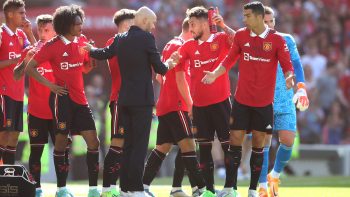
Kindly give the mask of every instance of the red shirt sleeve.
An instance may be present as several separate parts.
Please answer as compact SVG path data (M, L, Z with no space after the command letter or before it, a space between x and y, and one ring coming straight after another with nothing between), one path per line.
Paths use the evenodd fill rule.
M181 57L178 64L175 68L177 70L175 70L176 72L181 71L186 71L187 67L186 69L186 61L187 63L189 56L188 58L188 54L186 48L187 45L185 44L183 45L179 48L179 52L181 56Z
M40 64L44 62L50 61L52 53L50 52L52 51L49 46L47 42L42 48L41 46L41 49L37 52L36 53L33 58L38 64Z
M241 52L241 48L240 48L238 39L236 38L238 37L237 34L234 37L232 45L229 51L227 56L225 58L221 63L226 69L226 71L230 70L239 57Z
M277 50L278 61L280 62L281 67L283 71L283 73L285 73L289 71L294 72L294 71L290 57L290 55L288 47L285 41L282 37L283 36L277 36L278 40L277 43L279 43Z

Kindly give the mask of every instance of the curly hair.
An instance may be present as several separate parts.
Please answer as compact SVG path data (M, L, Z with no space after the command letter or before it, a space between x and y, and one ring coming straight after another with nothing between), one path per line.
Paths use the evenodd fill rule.
M6 0L3 5L3 11L6 13L10 12L8 11L12 11L14 10L25 6L25 4L23 0Z
M75 19L78 15L80 17L83 22L85 16L84 13L84 12L80 6L76 5L72 5L68 6L62 6L56 9L55 13L53 15L53 21L54 29L58 35L64 35L70 32L71 27L75 25Z
M186 14L188 18L194 17L198 18L202 18L207 19L208 17L208 10L202 6L196 6L198 7L194 7L186 11Z
M124 20L129 19L134 19L135 17L136 10L135 12L135 10L127 9L122 9L118 11L114 14L113 21L117 26Z

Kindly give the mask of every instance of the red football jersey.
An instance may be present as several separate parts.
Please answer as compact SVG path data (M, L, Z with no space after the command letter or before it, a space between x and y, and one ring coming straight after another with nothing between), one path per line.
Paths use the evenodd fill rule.
M84 42L88 42L85 36L76 37L72 42L68 40L62 36L57 36L49 41L35 54L33 58L40 64L45 62L49 62L53 70L53 72L57 85L64 87L69 91L69 95L71 99L75 102L79 104L84 105L88 104L87 101L84 90L84 83L82 74L84 69L83 66L89 63L88 53L82 48L86 45Z
M110 59L106 60L108 61L109 69L111 74L112 84L110 97L110 101L117 101L120 88L121 84L121 79L119 67L117 56L115 56ZM112 37L107 41L106 46L108 46L112 44L114 40L115 37Z
M232 67L234 62L239 58L239 77L235 94L235 99L242 104L254 107L263 107L272 103L274 98L274 92L276 81L277 64L280 63L284 73L288 71L293 71L293 67L290 58L288 48L282 36L276 34L276 31L268 28L260 35L255 34L245 27L237 31L232 47L229 52L229 53L223 62L223 65L227 71Z
M22 30L18 29L14 32L16 33L12 32L5 24L1 26L1 36L0 57L0 61L12 59L20 57L23 49L30 44L25 34ZM13 70L17 64L13 64L1 69L0 70L0 94L8 96L14 100L19 101L23 101L24 93L24 80L22 77L19 81L14 80L13 74Z
M177 86L176 79L176 72L185 71L186 77L187 82L189 83L190 77L188 67L189 66L188 61L182 66L178 65L173 69L168 71L163 77L161 86L160 93L156 106L157 116L161 116L170 112L175 111L189 111L185 101L179 91ZM176 37L168 42L164 48L162 54L162 61L164 62L169 59L172 53L178 50L178 48L185 42L180 38Z
M28 113L36 117L44 119L52 119L52 113L49 104L50 89L40 83L33 78L31 76L29 79L29 87L28 108ZM43 63L42 63L36 67L37 71L48 80L52 82L55 82L55 77L54 79L53 71L49 62L45 62ZM45 43L38 41L34 46L35 50L38 51Z
M183 62L190 59L191 89L191 93L193 101L193 106L206 106L221 102L227 99L230 95L230 84L228 74L226 73L218 78L213 84L205 84L201 82L202 79L205 75L203 71L212 71L216 69L221 61L225 58L228 52L231 45L230 39L228 35L224 33L217 33L211 35L207 41L191 40L187 41L180 49L180 53L182 57L180 60L180 65L184 65Z

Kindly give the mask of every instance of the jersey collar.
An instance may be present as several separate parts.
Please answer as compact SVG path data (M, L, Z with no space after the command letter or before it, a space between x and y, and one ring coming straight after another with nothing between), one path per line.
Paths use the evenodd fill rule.
M65 37L62 35L59 36L61 40L62 40L65 45L67 45L71 43L71 41L70 41ZM72 42L77 43L78 43L78 39L76 36Z
M210 36L206 41L198 40L199 45L200 45L205 42L211 43L212 41L213 43L214 37L216 35L212 34Z
M11 36L16 35L17 37L17 30L15 34L4 22L3 26L7 33Z
M259 36L261 38L265 39L267 37L269 30L269 29L265 24L265 28L264 32L259 35L256 34L252 31L250 31L250 36L253 37Z

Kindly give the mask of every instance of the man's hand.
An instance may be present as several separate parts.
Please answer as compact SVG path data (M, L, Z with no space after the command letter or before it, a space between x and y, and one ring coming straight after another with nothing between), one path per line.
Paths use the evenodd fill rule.
M163 76L159 74L156 74L156 78L155 76L156 81L160 84L163 84Z
M307 110L309 106L309 102L307 94L305 87L305 84L301 82L300 82L297 84L298 88L294 96L293 97L293 102L296 103L296 107L301 111L303 111Z
M170 58L172 59L175 64L179 64L178 63L180 60L181 56L178 51L174 51L176 52L173 52Z
M30 49L27 53L25 58L24 59L24 60L26 63L30 61L29 60L33 57L36 52L36 50L37 49L34 48Z
M214 71L210 72L211 71L202 71L206 74L205 75L202 79L202 81L201 79L202 83L207 84L211 84L215 81L217 77Z
M192 119L193 121L193 110L192 109L193 105L189 106L188 107L188 115L191 121Z
M23 60L20 65L19 63L14 69L13 72L13 76L16 81L17 81L24 75L25 63Z
M23 23L22 28L25 33L28 34L32 33L32 26L30 21L26 18Z
M179 53L177 52L179 51L175 51L175 52L171 54L170 58L167 60L165 64L169 66L168 67L169 70L175 67L178 63L181 57Z
M286 88L288 89L292 88L295 84L294 82L295 78L295 75L291 72L287 72L285 75L286 84Z
M56 85L51 83L49 86L48 86L51 91L56 94L60 96L62 96L68 94L68 90L63 87Z
M221 27L223 29L225 26L224 20L222 16L221 16L219 12L219 8L217 6L216 9L216 14L213 16L212 21L217 24L217 26Z
M90 52L91 50L92 48L93 50L94 46L88 42L85 42L85 46L83 48L85 51Z

